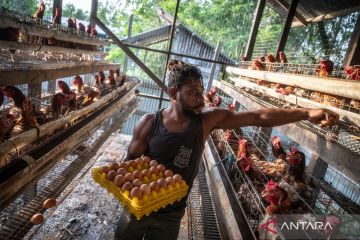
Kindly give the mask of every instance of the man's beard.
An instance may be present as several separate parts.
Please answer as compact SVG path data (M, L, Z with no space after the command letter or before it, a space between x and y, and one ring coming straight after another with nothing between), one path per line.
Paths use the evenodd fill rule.
M193 118L194 117L198 115L193 109L195 109L188 106L187 105L184 101L182 95L180 95L179 102L181 107L181 111L186 115L189 117ZM195 108L199 107L200 106L196 106Z

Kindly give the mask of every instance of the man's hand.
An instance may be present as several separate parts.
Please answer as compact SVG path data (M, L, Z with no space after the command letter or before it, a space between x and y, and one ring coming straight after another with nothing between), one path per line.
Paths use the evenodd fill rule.
M339 115L336 113L332 111L325 109L308 109L308 116L307 120L311 122L311 123L320 124L321 127L331 126L336 125L339 119Z

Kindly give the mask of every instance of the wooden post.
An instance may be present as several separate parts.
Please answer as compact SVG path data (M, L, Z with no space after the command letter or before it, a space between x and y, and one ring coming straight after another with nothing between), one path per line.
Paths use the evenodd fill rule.
M207 91L211 91L210 90L212 86L212 83L215 71L216 65L217 64L213 63L211 65L211 69L209 75L207 87ZM217 60L217 58L218 58L221 46L221 42L219 41L218 40L216 47L213 57L213 60Z
M255 11L253 24L251 30L246 48L246 51L245 56L246 60L251 60L252 55L258 31L259 26L263 12L265 6L266 0L258 0L258 3Z
M343 66L349 66L356 65L360 65L360 15L359 15L356 22L351 38L349 42L349 46L346 53L343 63Z
M132 33L133 18L133 14L130 15L128 30L128 40L130 40ZM128 57L126 54L125 58L123 70L124 74L126 74L128 63Z
M98 0L92 0L91 6L90 17L90 22L89 24L94 27L95 25L95 18L97 14L98 4Z
M42 83L32 83L28 84L28 96L31 101L32 105L34 106L36 110L40 110L41 106L41 102L39 101L41 96L41 91Z
M53 18L54 18L56 14L55 15L56 11L56 8L59 8L60 10L60 25L61 23L62 9L62 5L63 1L61 0L54 0L53 3Z
M279 42L276 54L276 59L279 60L279 52L284 50L287 40L290 30L296 11L297 5L299 0L291 0L291 1L289 9L284 26Z

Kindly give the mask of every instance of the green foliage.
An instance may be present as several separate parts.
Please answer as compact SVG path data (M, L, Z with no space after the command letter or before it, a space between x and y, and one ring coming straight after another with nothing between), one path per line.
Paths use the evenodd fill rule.
M62 14L64 17L73 18L86 21L89 21L89 12L87 11L84 12L82 9L76 9L74 5L72 4L67 4L63 7L63 11Z

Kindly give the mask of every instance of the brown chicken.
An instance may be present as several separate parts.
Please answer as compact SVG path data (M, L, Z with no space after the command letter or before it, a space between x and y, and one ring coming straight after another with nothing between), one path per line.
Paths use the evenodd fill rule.
M265 63L265 57L263 56L259 56L258 59L258 61L262 62L260 63Z
M99 98L100 96L100 92L93 89L90 87L86 86L85 87L82 79L79 75L74 78L73 83L77 88L77 93L78 93L77 97L77 101L80 105L85 106L89 105L90 104L95 101L95 98Z
M271 63L275 63L276 61L275 57L269 53L268 54L267 52L266 57L267 62Z
M0 143L2 143L4 139L9 139L13 128L14 128L16 121L16 116L12 114L5 114L1 116L0 117Z
M46 8L45 3L46 2L42 1L39 6L36 12L34 13L33 17L41 20L43 19L45 11Z
M357 67L353 66L345 66L344 69L345 75L346 73L346 78L348 79L360 81L360 69L357 65Z
M105 84L105 75L103 71L99 71L99 76L100 84Z
M277 159L280 159L285 160L287 155L283 148L281 144L281 139L277 136L273 136L272 139L272 152L273 156Z
M305 175L305 154L294 147L292 147L292 151L288 153L286 157L286 161L288 165L287 171L287 175L291 178L292 178L296 181L302 181Z
M220 96L217 96L214 100L214 101L210 103L209 107L219 107L221 104L222 100Z
M75 18L74 21L71 17L69 18L68 19L68 28L75 29L77 29L76 22Z
M51 103L52 111L52 115L53 119L57 119L59 116L65 114L68 109L68 105L69 95L64 94L60 92L55 94L54 95Z
M75 110L76 110L77 106L76 99L76 93L70 90L70 87L63 81L58 81L58 85L62 93L69 96L68 104L69 108L70 111Z
M291 204L289 198L288 192L277 184L277 183L271 180L265 185L265 189L261 194L265 201L271 205L267 206L265 210L267 214L271 215L276 214L286 214L290 213L291 208Z
M55 13L55 15L52 21L53 24L61 25L61 12L59 8L56 8Z
M116 87L116 83L114 73L114 71L110 69L109 71L109 75L108 77L109 83L111 87Z
M262 71L265 70L265 67L262 62L258 60L254 60L252 66L254 70L258 70Z
M27 130L25 129L37 127L40 125L37 122L34 111L33 107L30 101L21 91L21 90L14 86L7 86L2 90L4 95L9 98L14 102L14 106L20 110L21 112L20 118L19 118L16 123L20 125L22 129Z
M279 54L280 62L283 63L288 63L288 61L284 52L280 51Z
M324 94L320 92L315 92L317 91L313 92L310 94L310 99L316 102L322 103L324 99Z
M86 31L85 26L85 25L80 22L78 24L78 31L81 32L85 32Z
M213 103L215 99L215 96L217 92L216 88L212 88L208 93L206 93L205 97L205 101L209 104Z
M341 108L343 105L345 101L345 99L341 97L333 95L327 94L323 94L323 100L322 104L329 106L338 107L336 108Z
M334 63L330 60L320 60L320 64L317 66L316 70L316 74L321 77L327 77L332 74L333 69L334 67Z

